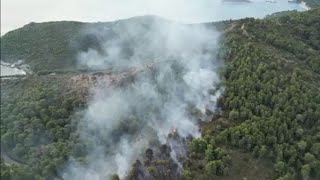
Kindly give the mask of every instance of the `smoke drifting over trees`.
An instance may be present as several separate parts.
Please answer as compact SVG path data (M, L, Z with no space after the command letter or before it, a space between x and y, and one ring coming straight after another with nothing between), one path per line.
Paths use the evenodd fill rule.
M117 22L112 26L102 26L98 29L86 28L80 36L89 37L97 41L95 46L86 49L78 54L79 65L102 70L111 69L116 72L137 71L124 84L116 85L101 83L98 87L92 88L93 95L89 101L88 107L80 113L78 132L80 139L86 146L88 164L83 165L76 161L71 160L67 169L62 176L67 179L97 179L109 176L116 173L123 177L128 173L133 162L143 154L145 150L158 144L168 144L172 147L171 157L178 162L176 156L183 156L184 151L178 148L184 146L174 145L168 142L167 136L174 130L184 139L188 136L199 137L200 133L197 124L198 117L204 117L207 110L215 111L216 98L220 95L220 89L214 94L209 94L209 90L215 90L219 79L217 70L222 64L216 57L218 46L219 34L212 27L208 28L204 25L184 25L171 22L155 17L146 16L124 21Z

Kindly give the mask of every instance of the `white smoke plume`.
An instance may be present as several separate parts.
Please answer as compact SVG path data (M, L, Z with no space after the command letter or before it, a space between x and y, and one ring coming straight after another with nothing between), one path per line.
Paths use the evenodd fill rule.
M80 139L87 144L89 154L87 158L88 164L82 165L73 160L62 176L66 179L96 179L107 178L112 174L116 173L123 178L128 172L133 162L141 156L147 148L151 146L153 142L166 143L168 135L174 127L182 138L190 135L194 137L200 137L200 132L197 123L199 117L192 113L195 109L205 115L207 109L214 110L216 101L219 93L213 95L208 92L215 89L219 81L217 71L221 66L221 62L215 57L218 50L218 42L220 34L210 25L184 25L167 21L157 17L145 16L117 22L101 26L99 30L89 27L84 32L96 36L100 44L98 48L92 48L79 53L78 59L80 64L89 68L102 70L111 69L115 72L138 71L131 80L122 85L109 86L102 83L97 87L92 89L93 96L89 102L88 108L81 112L83 115L79 123L79 129ZM172 157L182 150L177 151L173 148Z

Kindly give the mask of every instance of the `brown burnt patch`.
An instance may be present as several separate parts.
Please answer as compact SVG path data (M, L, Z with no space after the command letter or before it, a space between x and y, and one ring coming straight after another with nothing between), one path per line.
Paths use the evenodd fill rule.
M87 99L92 95L92 91L91 90L97 87L113 88L117 87L134 82L136 76L143 71L152 69L155 63L151 63L153 64L150 64L139 67L130 68L122 72L98 72L92 73L78 74L73 76L69 78L68 83L68 88L77 93L81 98L82 99Z

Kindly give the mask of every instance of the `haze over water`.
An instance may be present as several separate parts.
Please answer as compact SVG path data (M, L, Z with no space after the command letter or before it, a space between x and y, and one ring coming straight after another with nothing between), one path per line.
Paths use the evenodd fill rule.
M157 15L169 19L186 23L194 23L218 21L222 20L237 19L247 17L252 17L261 18L269 14L281 11L290 10L297 10L301 11L305 9L301 5L294 3L290 3L286 0L277 0L276 3L270 3L263 0L255 0L251 3L241 2L222 2L222 0L135 0L74 0L58 0L54 1L48 0L30 0L26 1L16 0L1 0L1 36L7 32L20 27L31 22L59 21L64 20L68 20L88 22L107 21L111 21L143 15ZM18 11L19 16L16 15Z

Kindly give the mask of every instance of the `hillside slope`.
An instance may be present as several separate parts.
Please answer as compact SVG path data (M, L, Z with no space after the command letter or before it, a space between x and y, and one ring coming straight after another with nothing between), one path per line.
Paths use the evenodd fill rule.
M165 23L165 20L155 16L141 16L113 22L99 23L93 23L71 22L67 21L59 22L31 23L23 27L8 33L1 37L1 60L10 63L14 63L20 60L29 65L32 71L36 72L48 70L64 70L87 69L78 62L77 61L77 56L79 52L91 49L96 49L101 53L105 53L102 47L104 43L125 34L127 31L131 31L127 28L130 24L138 22L145 24L145 31L149 30L148 24L154 22L161 23ZM127 46L132 48L135 43L139 43L143 38L144 34L137 34L138 38L131 39Z
M320 172L320 64L320 8L304 12L294 12L279 16L274 16L264 19L246 19L235 21L219 22L221 26L226 27L220 55L225 61L225 69L221 72L224 79L225 92L218 102L222 112L209 122L200 124L203 137L192 141L189 145L188 159L184 165L183 178L181 174L175 179L283 179L320 179ZM81 163L86 164L87 147L90 143L82 144L77 133L77 112L86 106L86 98L82 98L88 92L82 88L92 77L99 76L91 73L83 74L77 72L25 77L16 79L1 79L1 151L6 154L1 159L1 179L61 179L60 171L66 167L70 155ZM3 57L8 60L23 59L36 70L69 69L75 68L74 48L86 50L92 48L99 49L100 45L97 38L89 35L77 41L77 33L84 24L75 22L65 22L61 23L49 23L29 25L24 28L11 32L1 38L1 51ZM141 179L141 172L146 172L153 175L151 179L168 179L169 175L177 169L170 160L154 159L150 150L145 153L149 163L137 161L126 179ZM119 128L126 130L135 125L137 121L129 118ZM80 44L71 47L68 41L73 39ZM46 55L50 56L52 61L42 60ZM75 77L80 80L74 84L70 83ZM147 24L150 19L139 19ZM30 42L34 42L34 46L30 46ZM117 174L112 179L118 179ZM21 37L23 33L29 35Z
M277 179L319 179L320 161L320 120L320 78L319 74L320 56L319 42L320 34L320 8L303 13L293 12L286 15L277 16L261 20L247 19L236 21L231 24L232 30L226 32L225 49L221 51L227 65L224 73L226 92L220 100L220 106L223 111L222 117L210 123L203 125L204 137L194 142L194 155L190 156L193 160L186 173L190 179L197 178L201 174L202 179L209 179L212 175L219 176L227 174L226 179L234 179L235 176L248 179ZM234 161L226 168L226 161L219 158L220 147L227 152L236 150L242 152L249 152L262 163L266 160L272 162L274 171L271 175L263 173L266 167L262 167L256 174L252 174L237 170L246 168L240 162ZM207 147L202 149L196 148L201 145ZM234 159L241 159L241 153L237 153L239 157Z
M72 48L70 43L75 37L81 28L85 24L77 22L50 22L48 23L31 23L19 29L10 32L1 37L1 60L6 62L13 63L19 60L24 60L24 63L31 65L32 70L37 71L41 69L54 69L69 68L75 65L75 53Z

